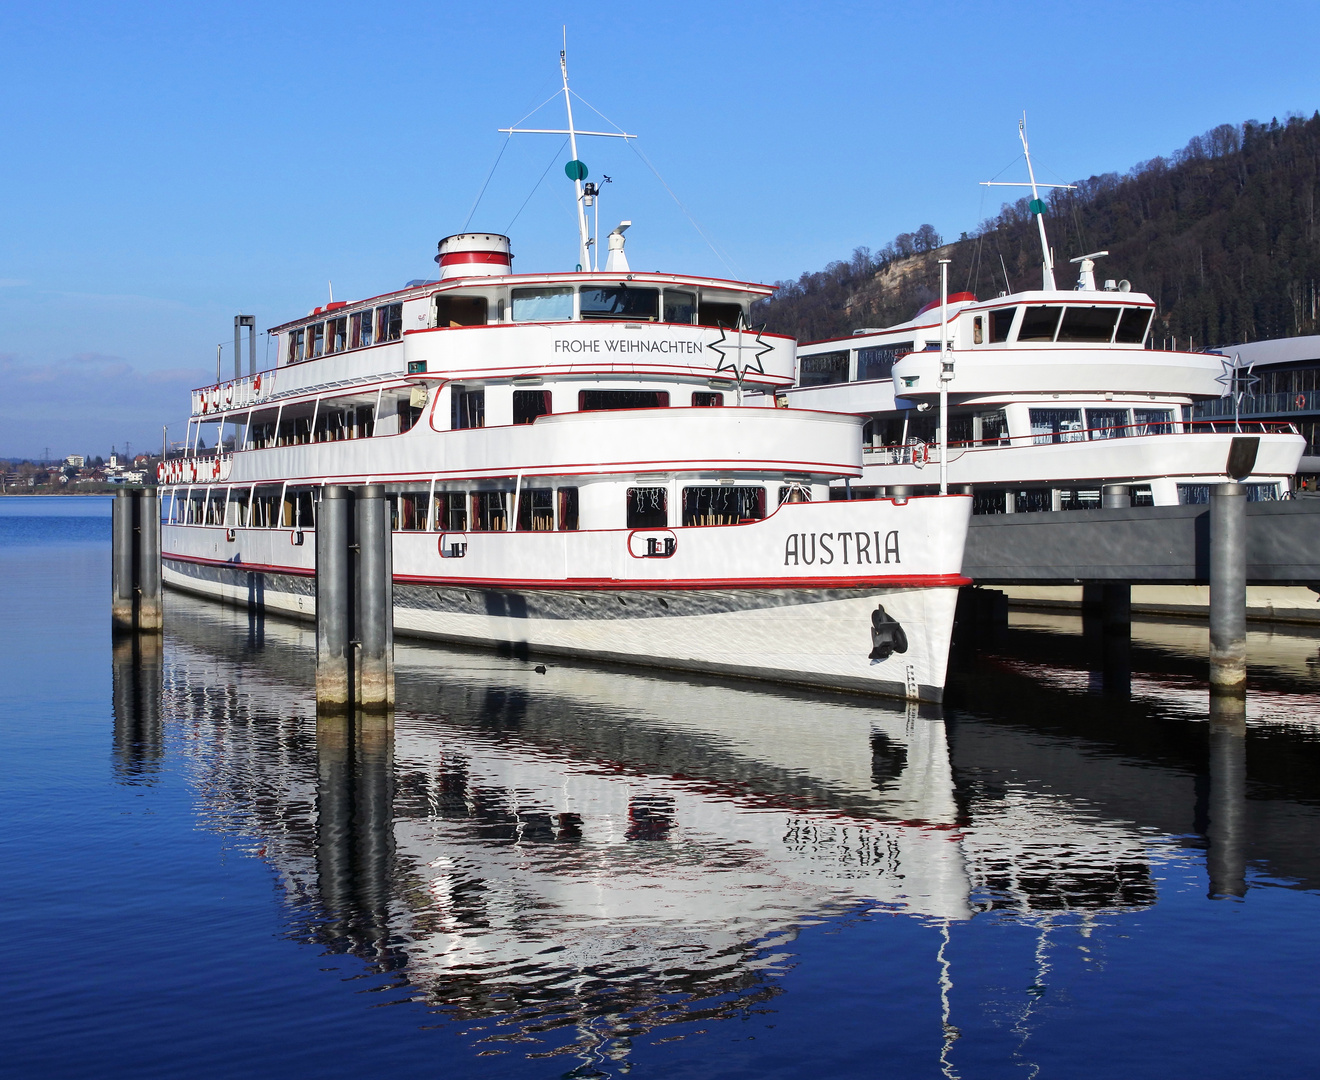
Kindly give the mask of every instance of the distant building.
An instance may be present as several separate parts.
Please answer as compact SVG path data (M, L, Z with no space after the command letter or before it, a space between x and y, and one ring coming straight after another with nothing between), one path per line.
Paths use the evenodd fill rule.
M71 467L80 469L85 467L85 457L82 455L68 455L64 460L65 464Z
M1298 470L1298 480L1313 491L1320 476L1320 334L1224 346L1215 350L1230 358L1237 357L1242 368L1251 365L1251 374L1259 380L1250 393L1243 394L1237 414L1242 419L1286 421L1295 424L1306 440L1306 448ZM1234 416L1233 398L1226 397L1200 402L1194 408L1194 418L1221 418Z

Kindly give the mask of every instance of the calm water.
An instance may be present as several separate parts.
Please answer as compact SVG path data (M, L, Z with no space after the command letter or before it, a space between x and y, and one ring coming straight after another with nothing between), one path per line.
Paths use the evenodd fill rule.
M112 651L108 628L108 500L0 500L3 692L0 696L0 1074L19 1076L854 1077L1221 1077L1314 1075L1320 1065L1320 679L1316 636L1252 633L1253 680L1246 721L1207 716L1201 626L1141 624L1127 654L1090 637L1078 618L1015 615L1011 630L959 646L952 699L943 712L555 664L546 669L493 656L400 644L396 726L316 724L311 694L313 646L306 628L170 596L163 652Z

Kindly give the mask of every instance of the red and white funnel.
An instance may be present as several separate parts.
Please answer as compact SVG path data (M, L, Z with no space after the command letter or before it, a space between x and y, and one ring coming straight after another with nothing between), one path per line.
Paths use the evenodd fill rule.
M511 274L510 238L497 234L468 234L464 233L447 237L439 242L437 255L435 259L440 268L440 279L475 276L494 276Z

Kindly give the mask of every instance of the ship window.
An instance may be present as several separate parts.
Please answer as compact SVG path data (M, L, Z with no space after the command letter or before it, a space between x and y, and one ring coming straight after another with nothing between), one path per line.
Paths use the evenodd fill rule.
M804 503L813 501L810 488L800 482L780 486L778 490L778 504L782 505L786 503Z
M444 295L436 296L436 326L445 328L487 325L488 303L484 297L471 297Z
M977 315L973 319L973 344L978 345L983 344L984 340L984 316Z
M1086 409L1086 417L1089 439L1100 440L1124 437L1128 435L1129 414L1127 409Z
M543 288L524 288L511 290L512 321L517 322L560 321L572 320L573 315L573 291L571 287L547 287Z
M451 429L467 429L484 427L484 387L466 389L461 386L454 386L452 390L451 407Z
M619 410L654 408L663 408L669 405L669 391L619 390L580 390L579 395L579 411Z
M519 494L517 522L517 529L521 531L554 531L554 492L550 489L524 489Z
M1062 309L1061 307L1027 307L1024 311L1022 323L1017 336L1017 341L1053 341Z
M372 312L368 311L356 313L350 317L350 348L371 346L373 337Z
M805 387L827 385L846 382L848 377L849 354L845 351L801 357L799 385Z
M581 288L580 293L580 311L582 320L611 319L628 319L656 321L659 310L659 291L655 289L620 287Z
M578 487L564 487L557 490L558 529L562 531L576 531L579 527L579 508Z
M411 398L403 398L397 401L396 409L398 418L398 433L404 433L411 430L422 416L423 407L414 407L411 403Z
M435 527L441 531L467 531L467 496L465 492L437 492L435 496Z
M1115 338L1115 343L1134 344L1139 344L1144 341L1153 311L1147 308L1125 308L1122 313Z
M682 522L683 526L705 526L738 524L743 521L764 519L766 509L766 493L764 487L711 486L707 487L688 487L683 489Z
M706 301L702 301L699 308L698 319L698 324L705 326L715 326L734 327L739 325L743 312L741 305L734 303L721 303Z
M1134 435L1141 435L1170 434L1173 430L1173 414L1171 409L1134 409Z
M538 417L551 414L551 392L547 390L513 390L513 421L515 425L533 423Z
M973 416L972 433L973 440L981 445L1008 445L1008 428L1005 414L1001 409L979 413Z
M695 407L718 407L723 406L724 402L723 394L719 392L707 392L695 391L692 396L692 405Z
M627 514L626 527L632 529L662 527L666 526L668 517L667 504L667 489L663 487L636 487L627 489Z
M1043 409L1031 408L1029 412L1034 444L1043 444L1082 441L1085 437L1080 409Z
M270 528L277 525L281 490L279 485L257 486L253 495L250 525L255 527Z
M324 323L317 323L307 328L308 339L307 358L316 358L322 356L324 351L325 329Z
M1111 306L1071 307L1066 307L1060 327L1057 340L1063 342L1109 343L1112 337L1117 316L1117 310Z
M305 329L299 329L290 332L288 336L288 346L287 363L295 363L301 361L305 358L304 346L305 336Z
M402 335L402 327L403 319L401 302L376 308L376 326L375 338L378 343L399 340Z
M505 531L507 527L507 503L508 493L503 491L481 491L472 493L472 530L477 531Z
M392 531L425 531L427 524L426 509L427 497L426 493L403 493L389 496L392 512Z
M663 301L663 321L667 323L692 324L696 322L697 314L697 299L695 294L672 290L665 290Z
M1007 342L1016 311L1015 306L993 310L989 313L990 319L990 342L995 343Z
M346 315L328 321L326 325L327 331L326 350L327 354L341 352L347 348L348 321Z
M895 362L902 357L913 351L913 342L903 342L890 345L859 349L857 356L857 380L862 381L892 378L892 369Z

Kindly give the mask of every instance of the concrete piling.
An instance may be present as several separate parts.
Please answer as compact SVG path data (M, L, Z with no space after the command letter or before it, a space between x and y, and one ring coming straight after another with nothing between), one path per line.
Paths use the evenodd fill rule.
M1247 857L1245 697L1239 695L1211 694L1209 713L1209 765L1207 847L1207 868L1210 897L1244 896L1247 890L1245 877Z
M358 709L370 712L388 712L394 704L392 574L392 537L388 505L382 485L370 485L354 490L337 484L323 488L316 530L317 709L322 714L350 713Z
M1209 650L1210 667L1209 680L1212 694L1244 694L1246 678L1246 490L1237 484L1221 484L1211 488L1210 509L1209 570L1210 591L1209 622L1210 639Z
M163 624L161 576L160 509L157 488L121 489L116 494L112 507L112 629L117 633L152 634L161 632Z

